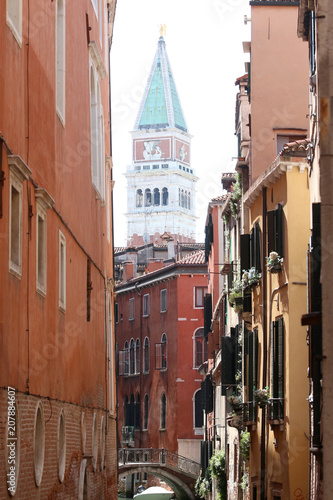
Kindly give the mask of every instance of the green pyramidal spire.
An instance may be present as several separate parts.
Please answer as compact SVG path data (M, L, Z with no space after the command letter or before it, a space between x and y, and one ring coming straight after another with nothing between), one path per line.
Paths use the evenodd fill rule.
M135 124L134 130L157 128L177 128L184 131L188 131L176 88L171 68L166 51L164 37L160 36L157 49L152 67L150 72L137 118Z

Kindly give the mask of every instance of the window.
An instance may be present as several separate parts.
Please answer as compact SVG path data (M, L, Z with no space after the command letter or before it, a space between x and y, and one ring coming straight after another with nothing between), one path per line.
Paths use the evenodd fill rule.
M159 206L160 204L160 192L158 188L154 188L154 196L153 198L154 206Z
M167 206L168 204L168 190L165 186L162 190L162 204L163 206Z
M104 469L105 459L105 449L106 435L106 431L105 418L103 415L101 418L100 438L100 470L102 470Z
M140 429L140 417L141 407L140 400L140 396L141 395L137 394L135 402L134 422L134 426L136 430Z
M208 345L205 339L204 334L204 328L199 328L195 333L193 338L194 340L194 368L197 368L205 362L208 358Z
M129 374L129 348L127 340L124 345L124 349L119 351L118 354L118 364L119 376L128 376Z
M97 70L93 61L100 65L104 68L103 64L100 60L100 56L97 48L95 42L91 42L89 45L91 57L90 70L90 110L91 144L91 163L92 181L93 185L103 202L105 198L105 151L104 128L104 122L103 107L101 103L100 84L99 79L104 75L99 71Z
M58 472L59 482L63 482L64 478L66 461L66 439L65 422L63 410L61 410L58 427Z
M205 227L205 262L208 262L209 256L211 251L211 247L214 240L213 227L213 221L212 216L213 215L209 214L208 219L208 223Z
M63 124L65 123L65 53L65 35L66 31L65 26L65 0L57 0L56 3L56 108L58 116Z
M284 145L290 142L292 142L306 139L306 135L281 135L277 134L276 140L277 148L277 154L281 153L282 150Z
M149 294L145 294L143 297L143 315L144 317L149 316L150 312L149 305Z
M6 4L7 12L7 24L11 30L16 40L21 47L22 41L22 0L7 0Z
M143 368L143 372L145 373L149 373L150 365L150 351L149 340L147 336L144 341L144 345L143 362L144 363Z
M206 287L195 287L194 290L194 296L195 294L194 301L195 302L194 306L197 307L203 308L204 306L204 297L207 293L208 292L208 288Z
M188 201L187 203L189 211L191 208L191 195L189 191L188 193Z
M212 295L207 293L204 297L204 335L207 342L208 342L208 333L211 332L212 314Z
M35 189L36 207L36 282L37 290L45 296L46 292L47 264L47 218L46 211L55 203L45 190L40 188Z
M253 332L245 331L244 340L244 384L247 388L248 411L247 421L256 421L256 404L254 400L253 390L258 388L258 332L256 328Z
M283 242L283 208L281 204L279 204L277 210L272 210L267 212L267 217L268 239L268 254L273 251L277 252L280 257L284 257Z
M200 388L195 394L194 397L194 428L200 428L200 430L203 426L203 411L202 392Z
M45 427L43 411L41 401L37 407L36 415L35 419L34 440L34 466L35 480L36 486L40 486L42 478L43 472L44 461L45 447Z
M64 235L59 230L59 307L62 311L66 311L66 241Z
M115 323L118 324L119 322L119 305L116 301L115 303Z
M144 398L143 413L143 430L147 430L148 428L148 424L149 406L149 398L148 394L145 394Z
M252 229L251 234L245 234L241 235L241 239L240 243L241 247L241 270L247 270L253 267L260 273L261 271L261 231L259 222L256 222Z
M22 186L14 181L11 181L10 192L10 268L16 275L21 276L22 262Z
M161 397L160 404L160 429L166 429L166 396L164 392Z
M152 198L151 191L148 187L146 190L145 188L145 206L151 206L152 202Z
M140 360L141 350L140 339L137 339L136 342L135 359L136 357L135 364L135 370L136 374L140 374Z
M130 298L129 301L129 320L134 320L135 316L135 300L134 298Z
M279 318L279 319L271 323L271 392L272 404L270 408L271 412L270 420L282 420L284 417L284 327L283 318Z
M161 343L159 343L155 344L155 369L160 370L166 370L167 368L167 337L165 333L164 332L161 339Z
M136 207L142 207L143 201L143 194L142 189L138 189L136 192Z
M92 5L93 5L96 16L97 18L98 14L98 9L97 0L91 0Z
M167 309L167 291L168 290L164 289L162 290L161 291L161 312L165 312Z
M108 295L108 357L109 361L108 365L109 375L109 410L112 411L114 410L114 362L113 363L114 357L114 337L113 322L114 320L112 316L112 300L111 293L109 290Z
M184 196L184 208L188 209L187 208L187 191L185 191Z
M93 469L95 472L97 467L98 451L98 431L97 416L95 412L93 416L92 437L92 461Z
M135 344L134 339L131 339L130 344L130 350L129 354L130 362L130 375L136 374L135 373Z

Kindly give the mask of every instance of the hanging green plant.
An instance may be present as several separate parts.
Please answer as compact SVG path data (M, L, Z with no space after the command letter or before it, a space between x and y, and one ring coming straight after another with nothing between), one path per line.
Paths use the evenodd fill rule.
M230 201L229 203L232 216L237 220L238 219L239 205L239 201L242 195L241 175L237 172L235 181L232 185L233 189L231 194Z
M248 431L243 431L241 432L240 441L240 448L241 454L244 460L248 461L250 457L250 432Z
M224 448L223 450L217 451L214 454L210 459L209 466L211 470L211 474L214 479L216 479L216 484L218 495L218 500L227 500L227 481L226 468L225 453Z

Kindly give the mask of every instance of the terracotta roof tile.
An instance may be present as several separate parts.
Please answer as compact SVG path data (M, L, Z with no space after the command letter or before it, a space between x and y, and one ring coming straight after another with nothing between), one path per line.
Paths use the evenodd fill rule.
M202 250L198 252L194 252L188 255L184 258L177 262L179 264L205 264L205 254L204 250Z

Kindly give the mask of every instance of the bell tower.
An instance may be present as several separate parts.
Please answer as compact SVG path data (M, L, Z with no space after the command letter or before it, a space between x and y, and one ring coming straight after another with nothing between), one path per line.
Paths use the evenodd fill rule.
M195 185L198 179L191 165L191 139L184 116L167 53L162 29L161 31L156 52L136 119L132 136L132 164L127 166L126 176L127 180L127 229L128 243L135 246L147 243L162 243L161 237L166 231L177 241L186 243L195 242L196 225L195 206Z

